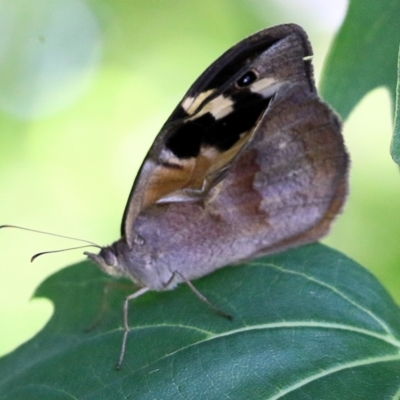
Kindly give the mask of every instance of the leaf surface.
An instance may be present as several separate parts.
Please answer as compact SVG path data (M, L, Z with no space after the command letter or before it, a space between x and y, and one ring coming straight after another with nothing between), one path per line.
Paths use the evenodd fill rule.
M320 244L312 244L277 255L253 260L244 265L224 268L193 283L217 307L234 316L233 322L212 313L184 284L171 292L147 293L130 304L130 332L125 360L121 372L114 369L119 354L122 336L122 298L133 291L123 282L112 288L110 279L86 262L66 268L48 279L37 290L36 296L49 298L54 302L55 312L48 324L37 336L0 361L0 399L220 399L308 399L313 398L336 399L377 399L392 398L399 391L400 359L400 310L372 275L345 256ZM99 325L88 333L83 331L96 320L102 305L106 304ZM105 297L104 286L109 288Z
M321 87L322 96L338 111L342 118L346 119L356 104L370 91L378 87L384 86L388 89L393 100L395 99L397 75L397 57L400 40L400 27L399 23L400 7L400 0L374 0L366 2L362 0L350 0L347 14L344 22L332 45L322 76Z

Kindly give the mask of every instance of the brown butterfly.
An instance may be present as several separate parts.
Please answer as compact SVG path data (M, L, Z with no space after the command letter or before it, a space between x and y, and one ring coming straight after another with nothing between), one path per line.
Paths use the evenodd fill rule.
M121 238L110 246L103 248L98 255L85 253L108 274L126 276L142 288L127 298L125 305L125 341L128 330L127 317L128 301L148 291L173 289L179 282L194 280L224 266L317 240L327 233L332 221L344 204L347 191L348 158L342 139L340 121L328 106L319 99L314 82L311 62L312 50L306 34L298 25L288 24L265 29L241 41L218 58L194 83L158 134L140 169L129 197L122 221Z
M184 279L189 280L203 276L223 266L317 240L326 233L332 221L343 205L347 189L348 158L342 139L340 122L334 113L317 96L310 59L312 51L305 32L298 26L290 24L266 29L238 43L219 58L199 77L167 121L156 138L142 165L129 197L122 221L121 239L102 249L99 255L88 254L107 274L127 276L141 287L153 290L171 289Z
M125 331L119 365L123 360L128 330L128 301L150 290L168 290L185 281L201 296L189 282L221 267L317 240L327 233L334 217L340 212L346 198L348 159L341 133L341 125L337 117L318 96L314 82L311 60L312 50L306 34L298 25L288 24L265 29L241 41L218 58L194 83L158 134L143 163L131 191L122 220L121 239L102 249L99 254L84 253L108 274L128 277L142 289L126 298L124 305Z

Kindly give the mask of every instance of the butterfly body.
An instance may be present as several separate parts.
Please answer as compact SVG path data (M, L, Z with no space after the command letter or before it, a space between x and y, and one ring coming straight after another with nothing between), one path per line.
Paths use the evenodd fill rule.
M333 219L341 209L347 193L348 158L342 139L340 122L334 113L318 98L313 79L310 61L311 49L304 31L295 25L283 25L265 30L246 39L229 50L207 69L189 90L160 132L143 163L130 195L123 219L121 239L102 249L99 255L87 254L108 273L126 276L142 287L157 290L171 289L184 280L191 280L208 274L221 267L316 240L326 234Z

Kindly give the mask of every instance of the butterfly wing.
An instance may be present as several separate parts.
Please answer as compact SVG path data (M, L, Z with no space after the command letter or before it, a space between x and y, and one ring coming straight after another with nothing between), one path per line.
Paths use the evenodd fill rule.
M130 273L138 278L143 285L162 291L174 271L179 271L187 280L196 279L226 265L233 264L261 255L275 252L317 240L326 234L334 218L340 211L344 203L347 191L348 157L343 143L338 119L330 109L308 90L305 81L293 85L287 84L279 89L270 107L259 121L251 137L227 170L222 180L215 184L201 200L193 202L154 204L139 214L131 229L143 239L141 245L135 246L129 254Z
M235 161L245 149L254 134L257 125L267 111L272 101L282 85L300 81L305 83L308 92L315 92L311 64L302 58L311 56L311 49L304 31L296 25L284 25L262 31L238 43L219 58L203 73L189 90L159 133L143 163L132 189L124 214L122 224L122 235L130 245L133 239L131 232L135 220L139 213L157 203L193 202L204 198L215 185L222 180Z

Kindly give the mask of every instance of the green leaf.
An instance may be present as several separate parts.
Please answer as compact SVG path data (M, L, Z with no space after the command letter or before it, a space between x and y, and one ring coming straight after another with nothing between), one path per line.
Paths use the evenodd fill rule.
M0 361L0 399L191 399L312 399L384 399L398 395L400 367L400 311L373 276L345 256L319 244L312 244L282 254L251 261L241 266L224 268L195 282L196 287L220 309L235 316L232 322L213 313L183 284L173 291L147 294L130 303L130 332L125 360L121 372L114 369L119 354L122 336L122 300L133 288L111 288L109 279L87 261L65 269L46 280L38 289L36 295L49 298L54 302L55 312L48 324L37 336ZM108 305L97 328L85 334L84 330L95 321L103 303ZM109 288L107 297L103 295L106 283Z
M392 139L391 148L391 154L394 161L400 166L400 52L399 50L398 67L398 73L396 93L395 113L394 124L394 134Z
M366 4L365 0L351 0L346 18L331 48L323 73L321 84L321 92L323 96L339 113L345 119L360 99L367 93L376 87L383 86L387 87L393 100L395 100L397 55L400 41L400 26L399 22L400 8L400 0L370 0Z

